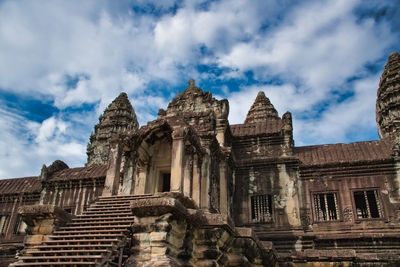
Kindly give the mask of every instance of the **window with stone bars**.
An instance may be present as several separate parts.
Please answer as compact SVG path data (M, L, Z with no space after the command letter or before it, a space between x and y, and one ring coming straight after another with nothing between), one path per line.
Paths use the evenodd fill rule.
M314 220L317 221L334 221L339 220L338 204L337 199L337 193L333 192L329 192L331 193L321 193L315 194L313 195L314 207Z
M359 191L354 191L353 193L356 212L356 218L359 219L378 218L382 217L382 211L380 203L378 196L378 191L376 190L361 190Z
M5 234L7 230L10 216L8 215L0 215L0 235L5 235Z
M252 222L271 222L272 220L272 196L267 194L265 195L257 195L251 196L251 214Z

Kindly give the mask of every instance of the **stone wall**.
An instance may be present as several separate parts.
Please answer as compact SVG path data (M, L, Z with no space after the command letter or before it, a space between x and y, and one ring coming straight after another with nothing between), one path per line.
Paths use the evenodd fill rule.
M167 193L159 197L150 197L146 199L134 200L131 205L132 211L136 218L132 227L133 237L133 245L126 266L274 266L275 262L271 248L264 248L249 228L235 228L229 216L218 214L207 214L196 208L196 203L180 194L173 194Z

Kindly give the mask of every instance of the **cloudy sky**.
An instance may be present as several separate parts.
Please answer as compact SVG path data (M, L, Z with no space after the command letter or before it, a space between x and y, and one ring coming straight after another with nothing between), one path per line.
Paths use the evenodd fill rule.
M262 0L180 1L164 0L112 1L68 0L0 1L0 178L38 175L42 164L50 164L57 159L63 160L71 167L82 166L86 161L86 146L93 127L106 106L123 90L128 94L142 126L155 118L159 108L165 108L178 91L184 90L190 77L195 79L198 86L219 98L227 98L230 102L230 124L242 123L258 91L264 91L281 115L288 110L293 113L295 142L297 146L316 144L360 141L377 139L375 116L375 99L380 75L390 53L395 51L400 52L400 0L348 0L318 1Z

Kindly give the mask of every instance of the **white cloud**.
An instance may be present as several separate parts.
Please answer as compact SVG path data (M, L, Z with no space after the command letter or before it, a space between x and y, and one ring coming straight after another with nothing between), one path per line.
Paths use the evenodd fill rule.
M297 9L288 17L286 22L268 34L255 38L249 42L242 42L235 45L230 53L221 55L219 61L220 65L242 70L255 70L259 79L276 75L283 79L303 83L303 90L312 90L313 100L318 101L325 97L332 87L340 85L345 79L362 71L365 64L380 58L383 52L394 40L385 23L378 24L371 20L358 22L356 17L352 12L358 1L327 1L323 2L313 2Z
M3 136L0 140L0 178L12 177L14 173L18 176L26 176L39 175L42 164L51 164L54 160L59 159L63 160L71 167L82 166L86 159L85 155L86 145L69 139L77 129L73 128L71 124L60 119L52 117L40 123L30 121L19 115L13 110L9 111L0 108L0 136Z

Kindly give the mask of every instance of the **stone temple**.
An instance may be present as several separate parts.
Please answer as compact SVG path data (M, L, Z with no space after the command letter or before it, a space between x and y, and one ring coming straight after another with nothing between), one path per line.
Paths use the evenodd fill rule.
M39 176L0 180L0 266L25 266L400 266L400 54L392 53L382 75L377 93L376 116L380 140L341 144L333 144L298 147L294 144L291 112L280 115L262 91L257 96L243 124L231 125L228 120L229 104L227 100L216 100L211 93L196 87L193 80L189 81L188 88L173 99L166 110L160 110L157 119L139 127L135 112L125 93L121 93L105 110L94 130L87 148L88 161L84 167L69 168L67 164L57 160L49 166L43 166Z

